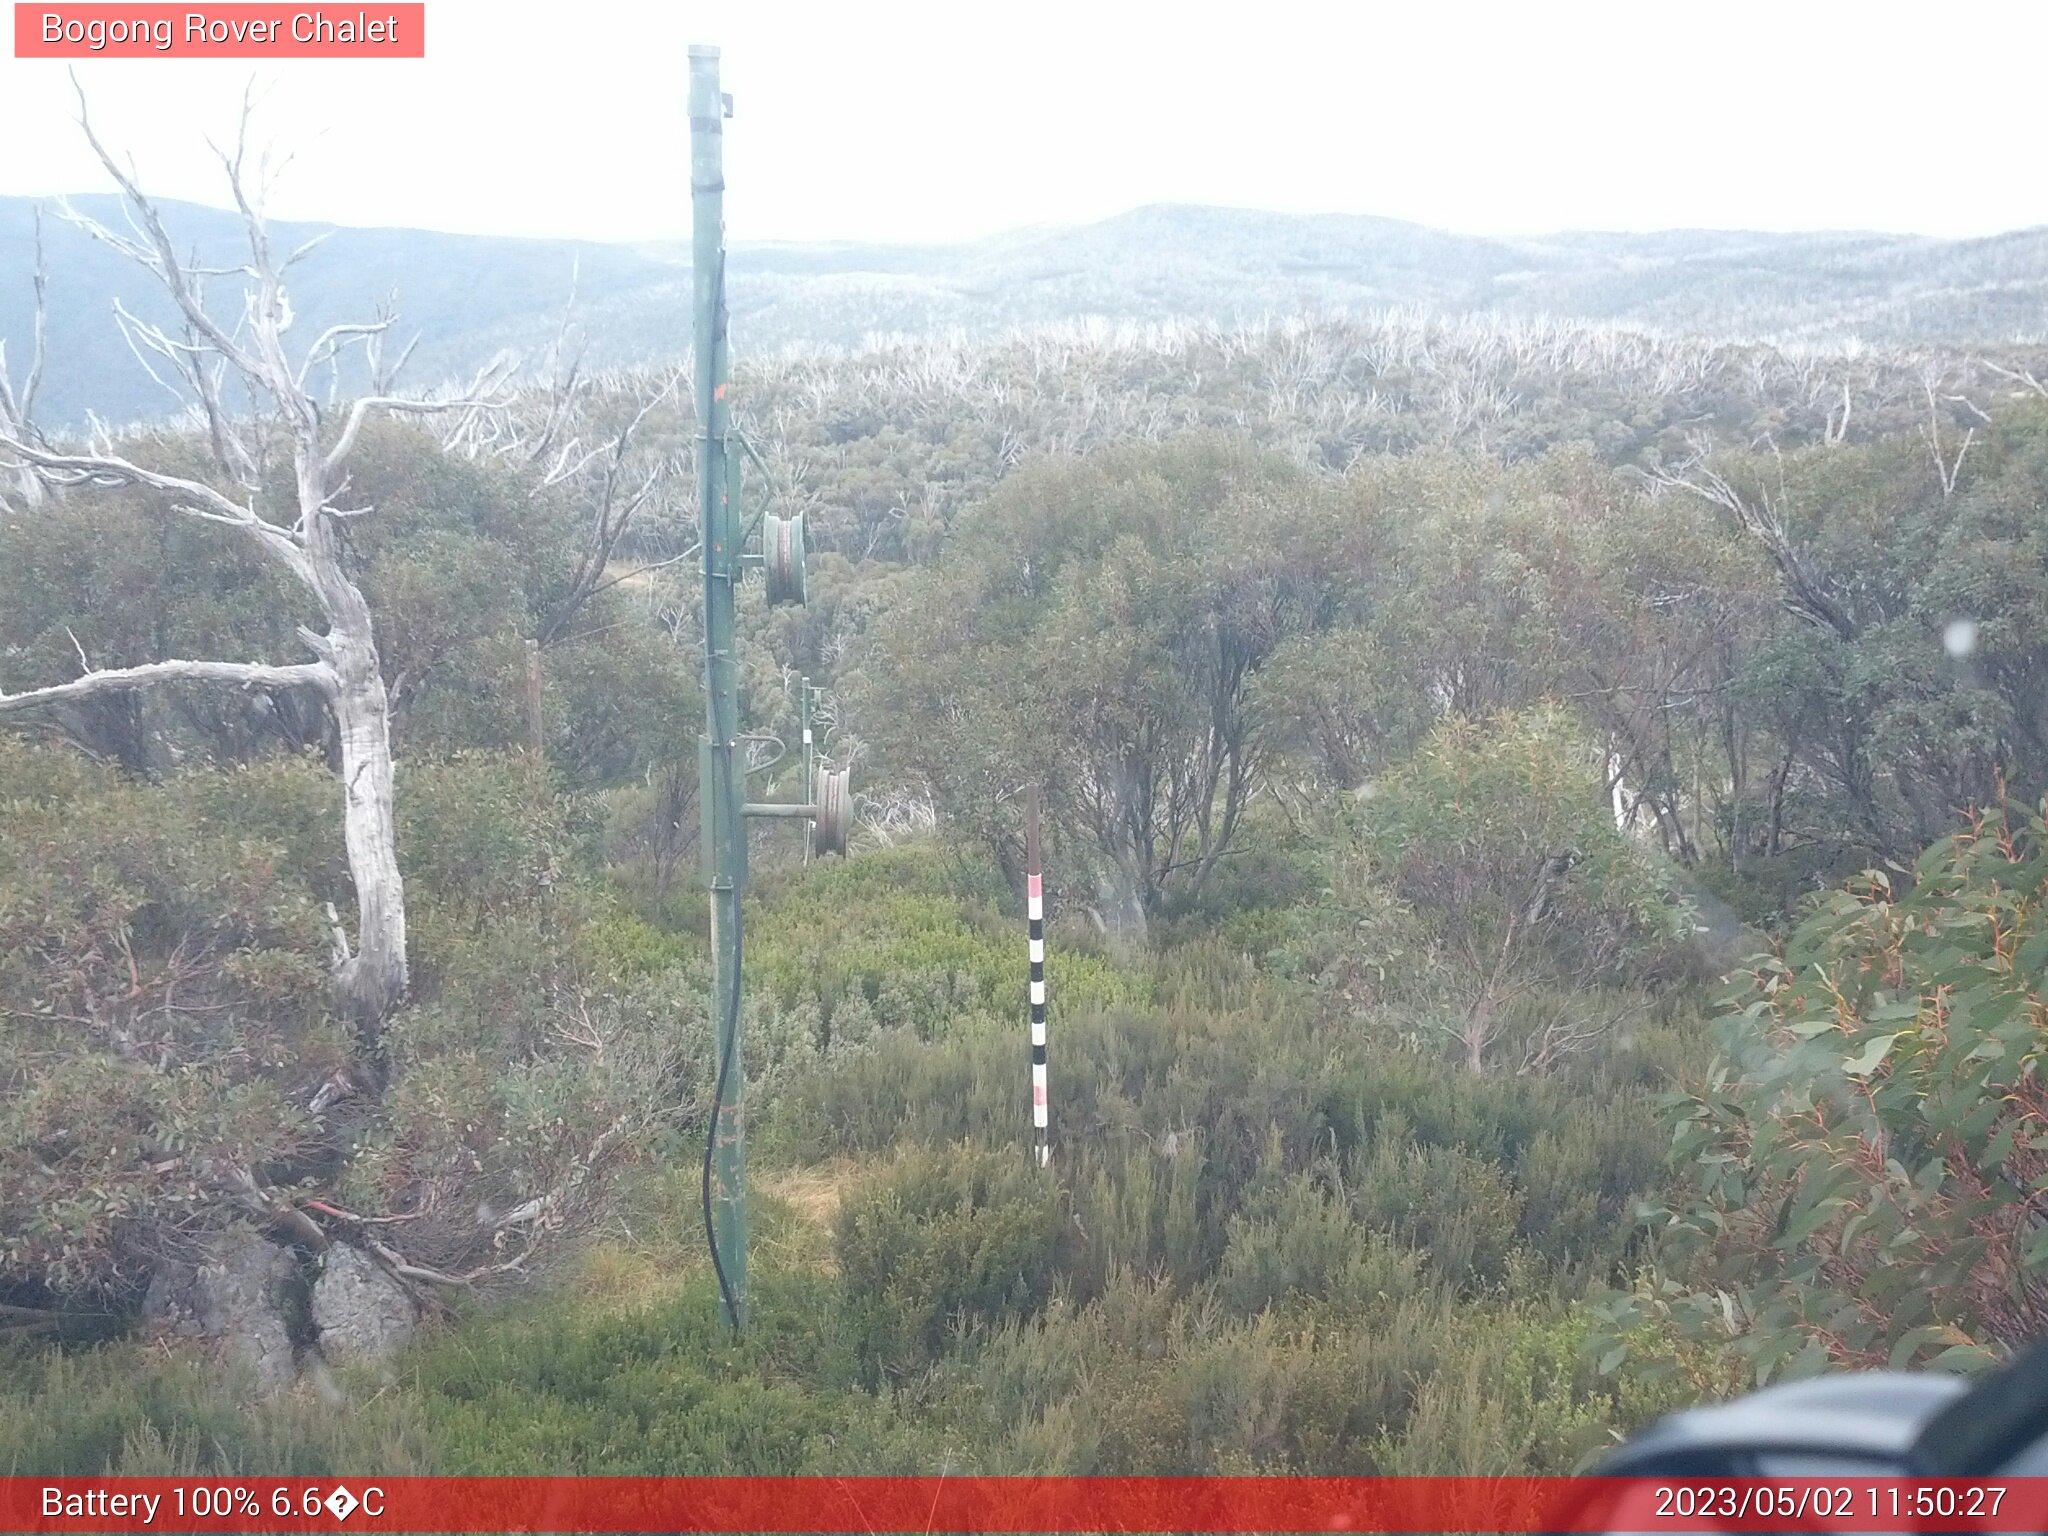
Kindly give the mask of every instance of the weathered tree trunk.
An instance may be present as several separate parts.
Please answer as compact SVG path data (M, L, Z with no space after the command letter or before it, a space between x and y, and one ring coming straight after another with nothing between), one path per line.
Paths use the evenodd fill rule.
M356 949L335 968L334 985L340 1003L363 1030L374 1032L400 1001L408 986L407 923L402 879L396 855L395 782L386 693L373 640L367 632L357 641L336 645L337 681L332 706L339 734L346 851L357 900L358 929Z
M1468 1073L1477 1076L1484 1075L1486 1052L1493 1036L1492 1005L1491 998L1483 998L1469 1011L1458 1039L1463 1051L1463 1063Z
M357 905L357 943L352 955L338 938L333 982L338 1001L373 1047L382 1022L398 1005L408 986L407 918L395 834L395 771L390 738L390 708L368 602L346 571L341 537L328 506L327 470L310 439L301 445L299 474L307 559L304 579L318 597L329 626L325 637L305 637L329 668L328 702L336 724L344 805L344 839Z

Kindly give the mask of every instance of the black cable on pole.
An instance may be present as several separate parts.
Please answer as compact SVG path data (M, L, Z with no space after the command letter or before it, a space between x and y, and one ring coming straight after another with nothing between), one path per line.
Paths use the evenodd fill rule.
M739 983L742 949L740 924L735 920L732 928L730 1001L723 1031L724 1040L714 1090L714 1100L709 1118L702 1163L702 1212L706 1236L717 1282L727 1316L738 1326L739 1314L720 1253L712 1205L712 1168L718 1130L731 1068L736 1052L740 995Z

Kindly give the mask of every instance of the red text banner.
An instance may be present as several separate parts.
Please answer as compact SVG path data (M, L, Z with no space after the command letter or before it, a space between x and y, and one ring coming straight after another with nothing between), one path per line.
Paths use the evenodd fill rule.
M423 58L425 54L425 3L382 3L362 6L244 3L188 5L24 3L14 3L14 50L16 58Z
M2048 1530L2048 1478L1954 1480L1848 1479L1228 1478L342 1478L0 1478L0 1529L13 1532L843 1532L869 1536L885 1532L1770 1532L2008 1532Z

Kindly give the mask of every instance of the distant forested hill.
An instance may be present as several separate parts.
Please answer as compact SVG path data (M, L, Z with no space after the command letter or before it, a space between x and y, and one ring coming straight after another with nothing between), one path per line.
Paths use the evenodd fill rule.
M877 334L990 333L1094 317L1136 323L1185 318L1227 323L1295 314L1413 309L1577 318L1673 332L1813 342L1986 343L2040 335L2048 312L2048 229L1957 242L1895 235L1675 231L1641 235L1578 233L1510 240L1458 235L1386 219L1158 205L1080 228L1019 231L959 246L741 244L732 254L735 335L744 349L856 345ZM535 350L556 332L573 274L590 365L645 363L683 354L689 342L687 249L463 236L408 230L342 228L302 264L293 296L305 336L339 318L361 318L396 290L405 333L423 336L409 375L419 381L470 370L502 346ZM112 319L112 297L153 316L160 302L140 273L51 214L44 222L49 255L51 356L42 413L51 424L81 422L88 408L116 421L157 415L170 400L129 356ZM33 203L0 197L0 336L18 358L29 331ZM177 203L166 210L175 233L210 262L233 260L236 221L217 210ZM276 243L288 249L324 226L277 224ZM118 217L112 197L81 197L77 206L98 217Z

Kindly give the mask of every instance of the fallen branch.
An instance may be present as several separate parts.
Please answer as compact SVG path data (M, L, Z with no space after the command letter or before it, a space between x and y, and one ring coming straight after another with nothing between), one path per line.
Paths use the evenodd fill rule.
M54 1326L67 1319L83 1319L94 1314L67 1312L61 1310L0 1303L0 1317L27 1319L27 1325L33 1326L39 1323Z
M431 1267L413 1263L387 1244L367 1235L364 1239L365 1246L397 1277L449 1288L473 1288L479 1281L510 1273L523 1273L526 1261L532 1257L538 1241L533 1242L516 1258L491 1265L480 1266L460 1275L453 1275Z
M399 1224L420 1219L426 1212L416 1212L386 1216L364 1216L315 1199L308 1199L302 1202L302 1208L316 1211L341 1221L360 1226Z
M280 1230L317 1252L323 1252L332 1245L325 1231L301 1211L260 1186L247 1168L231 1167L222 1180L223 1185L244 1209L274 1230Z
M583 1159L576 1163L561 1183L545 1194L531 1198L494 1219L481 1222L495 1233L502 1233L510 1227L531 1223L543 1228L553 1225L570 1198L628 1131L628 1122L623 1118L616 1121L596 1138Z

